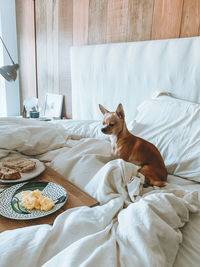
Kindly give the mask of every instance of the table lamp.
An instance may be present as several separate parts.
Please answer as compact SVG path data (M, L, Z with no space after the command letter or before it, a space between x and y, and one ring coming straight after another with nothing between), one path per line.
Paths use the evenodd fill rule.
M17 70L19 69L19 65L14 63L14 62L4 42L3 41L2 37L0 35L1 42L2 40L3 45L7 52L12 62L12 65L7 65L0 68L0 74L8 81L15 81L17 77Z

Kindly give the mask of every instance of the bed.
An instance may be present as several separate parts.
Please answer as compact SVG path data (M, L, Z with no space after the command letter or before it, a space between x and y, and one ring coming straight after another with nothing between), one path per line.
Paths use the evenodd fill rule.
M200 162L199 158L200 134L200 52L200 37L189 38L76 47L71 48L72 98L73 120L62 120L47 122L15 118L0 118L0 160L22 156L39 159L79 186L99 201L100 205L92 208L80 207L68 210L57 217L53 225L39 225L0 233L0 267L17 266L51 267L78 266L168 266L182 267L191 266L199 266L200 237L200 202L199 198L200 188ZM99 102L109 110L114 111L119 103L123 104L129 130L134 134L144 138L155 144L162 154L169 173L166 188L153 187L143 188L144 178L138 172L138 166L113 157L111 150L111 139L100 131L102 116L98 108Z

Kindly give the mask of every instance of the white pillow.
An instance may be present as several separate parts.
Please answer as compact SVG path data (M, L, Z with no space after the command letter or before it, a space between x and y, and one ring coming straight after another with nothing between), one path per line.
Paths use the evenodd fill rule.
M172 174L200 182L200 105L198 104L178 99L168 95L161 94L156 97L142 103L138 108L138 113L135 120L132 124L131 132L135 135L143 138L154 144L159 150L165 162L169 174Z

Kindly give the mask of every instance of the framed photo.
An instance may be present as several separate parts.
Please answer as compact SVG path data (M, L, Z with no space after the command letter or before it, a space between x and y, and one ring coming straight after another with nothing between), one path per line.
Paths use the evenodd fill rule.
M60 119L61 117L63 101L63 95L48 93L47 93L45 97L44 115L46 117L55 118Z

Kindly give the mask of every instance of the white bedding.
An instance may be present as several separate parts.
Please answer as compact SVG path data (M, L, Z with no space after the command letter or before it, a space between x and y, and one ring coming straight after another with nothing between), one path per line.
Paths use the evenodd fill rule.
M109 139L96 138L88 132L84 134L83 127L80 127L80 134L78 138L78 129L74 137L79 140L72 140L73 134L56 123L55 124L21 119L14 119L6 120L0 119L0 153L1 161L5 156L14 157L22 153L26 156L35 157L43 161L70 180L80 186L100 202L100 206L92 208L82 207L68 210L57 217L53 226L47 225L41 225L4 232L0 234L0 266L4 267L17 266L98 266L174 266L198 266L199 262L197 258L200 242L195 236L197 225L200 221L198 192L200 192L200 185L192 181L185 180L169 175L167 186L161 190L157 188L142 189L143 177L137 173L138 167L130 163L112 158ZM10 136L5 132L13 133L15 137L10 143ZM67 128L70 128L70 124L75 122L69 120ZM195 247L188 245L194 240ZM23 132L18 126L23 125ZM9 150L6 149L6 144L9 144Z

